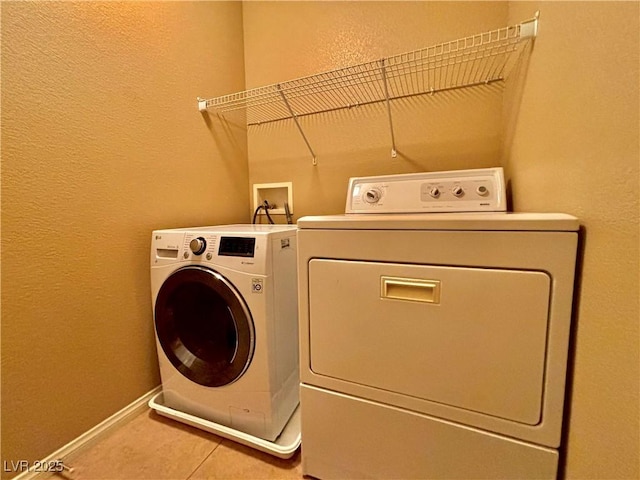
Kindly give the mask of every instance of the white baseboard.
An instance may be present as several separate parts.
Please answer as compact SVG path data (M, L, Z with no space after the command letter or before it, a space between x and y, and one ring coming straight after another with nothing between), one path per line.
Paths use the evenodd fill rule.
M105 436L110 430L127 422L131 417L149 409L148 404L150 399L162 390L161 385L148 392L108 418L40 461L37 465L50 465L57 461L61 460L70 455L90 446ZM51 475L51 472L37 472L33 466L11 480L30 480L35 479L42 475ZM72 472L65 471L65 476L72 477Z

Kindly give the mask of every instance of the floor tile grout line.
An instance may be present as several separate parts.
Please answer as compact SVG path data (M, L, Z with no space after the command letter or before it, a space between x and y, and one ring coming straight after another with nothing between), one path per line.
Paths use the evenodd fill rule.
M185 480L189 480L192 478L196 471L198 471L201 467L213 454L223 442L224 440L222 437L220 440L209 453L205 457L195 468L185 479Z

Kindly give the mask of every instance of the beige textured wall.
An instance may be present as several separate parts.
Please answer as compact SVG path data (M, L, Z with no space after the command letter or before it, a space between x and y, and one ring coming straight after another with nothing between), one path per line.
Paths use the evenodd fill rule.
M265 85L429 45L522 20L541 9L541 30L515 101L502 108L500 87L473 89L395 105L394 118L400 159L391 160L385 110L373 108L305 119L303 124L319 158L314 168L304 144L292 125L265 125L249 129L250 179L247 173L243 132L233 122L205 121L195 110L195 95L213 96L243 90L241 8L231 3L2 3L2 459L33 459L42 457L158 384L148 289L148 232L155 227L247 221L249 183L294 181L295 216L342 212L348 176L497 165L500 157L512 180L516 211L564 211L579 216L585 228L584 266L577 311L576 359L567 454L566 478L638 478L638 64L638 3L546 2L248 2L243 5L247 88Z
M639 312L638 305L639 213L638 198L640 154L639 147L639 66L640 2L541 2L537 4L514 2L510 5L510 18L516 20L538 8L541 12L539 36L531 56L519 106L509 105L510 112L519 111L518 117L508 117L508 121L515 123L510 154L505 163L512 180L515 206L517 211L560 211L577 215L583 225L584 257L576 313L575 364L569 426L566 479L640 479L638 456L640 451L639 432Z
M196 107L197 95L215 95L244 88L241 4L233 2L2 2L2 461L41 459L159 384L151 314L148 261L151 229L248 221L246 137L242 130L224 130L213 124L210 129Z
M348 178L354 176L496 166L500 160L502 98L500 85L438 94L394 103L392 108L398 158L391 159L391 143L386 110L383 104L300 118L300 122L317 157L318 165L312 167L311 156L291 120L251 127L248 132L250 183L293 181L294 217L343 212ZM258 87L394 55L505 26L508 12L506 2L244 2L246 80L248 88Z

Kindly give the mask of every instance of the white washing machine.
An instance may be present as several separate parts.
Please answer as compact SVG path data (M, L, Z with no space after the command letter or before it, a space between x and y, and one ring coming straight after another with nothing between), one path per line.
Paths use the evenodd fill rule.
M298 221L302 436L305 442L302 454L303 473L321 479L339 478L556 479L561 435L579 221L570 215L491 212L457 213L384 213L387 208L399 209L392 197L398 191L418 211L454 208L436 204L438 195L445 202L477 200L478 209L495 207L487 204L503 196L490 181L482 185L473 179L434 179L428 175L398 179L397 183L390 177L353 183L346 209L357 208L365 213L302 218Z
M230 225L153 231L151 250L151 289L158 356L162 383L163 406L208 421L269 441L276 439L298 405L299 400L298 387L299 379L297 337L296 227L281 225Z

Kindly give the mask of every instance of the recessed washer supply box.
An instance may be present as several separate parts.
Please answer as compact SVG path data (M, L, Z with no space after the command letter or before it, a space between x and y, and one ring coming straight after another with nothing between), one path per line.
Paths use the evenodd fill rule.
M493 168L451 171L350 178L345 213L390 213L451 212L506 212L506 191L503 170L500 166Z

